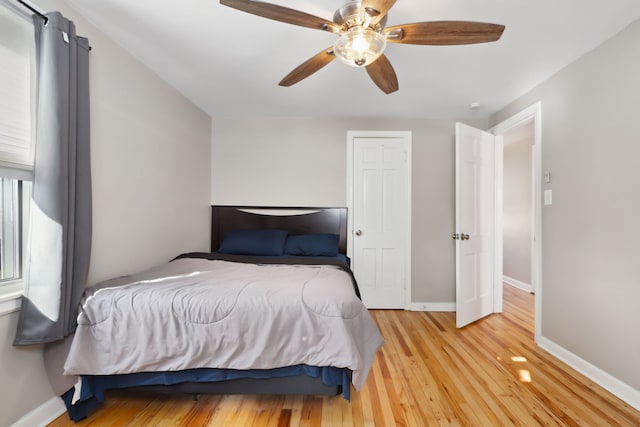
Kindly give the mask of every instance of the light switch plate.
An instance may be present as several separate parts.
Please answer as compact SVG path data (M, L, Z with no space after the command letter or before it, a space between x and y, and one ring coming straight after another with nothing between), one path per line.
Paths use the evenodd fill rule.
M550 189L546 190L544 190L544 205L552 205L552 190Z

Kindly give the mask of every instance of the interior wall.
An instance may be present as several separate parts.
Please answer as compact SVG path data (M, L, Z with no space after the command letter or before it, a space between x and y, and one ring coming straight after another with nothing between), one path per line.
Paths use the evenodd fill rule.
M638 337L640 289L638 278L640 274L640 229L636 226L640 213L640 170L637 163L640 156L638 108L637 95L640 89L640 21L636 21L616 36L576 61L530 92L491 117L491 124L496 124L540 100L542 104L542 171L551 173L551 183L541 183L542 190L553 190L553 204L542 207L541 335L635 389L636 402L640 402L640 341Z
M168 260L181 252L207 250L209 241L210 148L211 118L197 108L138 61L107 38L88 22L77 15L61 0L39 0L32 2L40 9L46 11L58 10L75 21L79 34L88 37L92 46L90 68L93 207L93 238L91 267L89 277L90 284L107 278L137 271ZM41 346L15 348L11 346L18 313L0 316L0 395L0 425L8 426L53 396L43 368Z
M17 325L18 316L17 312L0 316L0 391L2 395L0 402L0 426L9 426L21 417L48 400L54 396L44 371L41 346L13 347L12 344Z
M503 275L509 279L513 279L525 285L531 285L531 255L533 216L532 211L532 154L533 134L512 141L507 133L504 139L503 166Z
M413 302L450 303L455 302L455 245L451 237L455 225L454 172L454 120L402 119L351 119L295 118L214 119L212 150L212 203L228 205L307 206L346 206L346 151L348 130L412 130L412 298ZM467 124L486 129L486 120L464 120Z

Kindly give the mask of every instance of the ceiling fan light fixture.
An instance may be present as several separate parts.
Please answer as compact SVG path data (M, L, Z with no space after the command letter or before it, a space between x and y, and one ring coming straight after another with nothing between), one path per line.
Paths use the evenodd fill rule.
M386 37L382 34L371 29L358 26L350 29L341 35L335 43L333 47L335 55L343 62L348 65L355 67L363 67L368 65L375 61L383 52L386 46Z

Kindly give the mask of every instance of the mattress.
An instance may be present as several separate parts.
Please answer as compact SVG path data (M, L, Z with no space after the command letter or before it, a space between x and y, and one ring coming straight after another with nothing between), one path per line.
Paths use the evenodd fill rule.
M352 383L357 390L363 386L377 350L383 343L382 336L367 310L358 297L356 284L345 262L316 259L272 259L209 255L202 257L191 254L142 273L106 281L87 290L78 315L78 327L65 366L65 375L116 375L149 372L171 372L208 368L241 370L270 369L301 365L346 368L353 372Z

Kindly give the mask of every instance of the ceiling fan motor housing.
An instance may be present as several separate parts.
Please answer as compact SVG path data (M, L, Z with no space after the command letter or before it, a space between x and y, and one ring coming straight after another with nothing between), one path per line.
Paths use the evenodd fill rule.
M373 17L378 16L380 12L372 8L362 8L362 4L361 1L352 1L345 4L334 13L333 22L341 26L340 32L348 31L351 28L364 26L368 27L377 32L381 32L385 27L387 20L387 15L386 15L374 25L367 25L367 17Z

